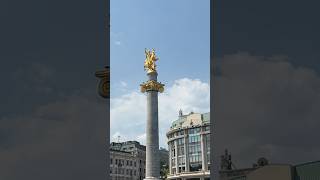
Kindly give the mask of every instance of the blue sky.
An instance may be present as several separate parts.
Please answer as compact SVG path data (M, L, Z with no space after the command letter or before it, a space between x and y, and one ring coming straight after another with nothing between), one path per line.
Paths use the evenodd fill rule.
M120 82L125 82L129 89L139 89L139 84L146 79L146 75L143 69L143 64L145 57L144 52L144 48L155 48L157 55L160 59L157 63L158 66L159 80L168 85L172 84L174 80L185 77L202 79L201 80L209 83L209 79L210 29L210 16L209 0L203 0L199 1L191 0L158 1L154 0L111 0L111 45L111 92L113 97L121 95L121 91L117 90Z
M141 83L147 80L147 77L143 67L145 58L144 49L148 49L155 48L159 61L157 60L158 80L165 84L165 92L159 95L159 138L161 147L166 147L166 138L165 133L169 130L171 122L176 119L180 108L187 114L191 111L203 113L209 111L210 87L209 83L210 69L209 65L210 45L210 15L209 0L203 0L199 1L191 0L158 1L152 0L111 0L111 28L110 35L111 57L110 61L111 73L111 125L110 137L111 141L116 141L119 135L122 141L133 140L137 140L143 144L145 143L146 101L146 96L139 91Z

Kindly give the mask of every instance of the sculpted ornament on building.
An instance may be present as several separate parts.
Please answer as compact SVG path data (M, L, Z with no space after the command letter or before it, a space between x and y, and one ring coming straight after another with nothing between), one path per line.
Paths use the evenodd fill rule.
M148 81L144 83L143 83L139 86L141 86L141 92L143 93L147 91L157 91L162 93L164 90L164 84L162 84L156 81L152 80Z
M98 92L101 97L105 98L109 98L110 96L110 70L108 66L107 66L105 70L97 71L95 74L96 77L100 78L100 81L98 87Z

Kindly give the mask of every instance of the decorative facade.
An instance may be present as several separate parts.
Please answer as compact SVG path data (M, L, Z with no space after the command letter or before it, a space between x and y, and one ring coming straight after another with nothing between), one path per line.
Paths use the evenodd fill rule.
M136 141L128 141L124 142L112 142L110 145L110 175L112 180L143 180L146 176L146 146L142 145ZM161 162L165 162L166 165L168 161L168 150L161 148L159 151L159 157Z
M211 168L210 159L210 114L208 113L201 114L192 112L187 115L183 115L181 109L179 115L179 119L173 122L171 128L167 133L169 154L169 174L168 179L179 179L183 180L192 179L196 179L203 180L210 179L210 166Z
M145 146L141 145L140 144L139 142L135 141L126 141L128 142L123 142L119 143L113 142L110 145L110 171L111 179L114 180L143 180L145 177L145 164L146 166L145 157Z

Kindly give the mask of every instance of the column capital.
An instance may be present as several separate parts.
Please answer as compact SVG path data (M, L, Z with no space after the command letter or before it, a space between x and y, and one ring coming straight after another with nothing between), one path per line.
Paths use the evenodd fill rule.
M145 82L140 85L141 89L142 94L143 93L147 91L157 91L161 93L164 91L164 84L158 82L154 80L150 80L146 82Z

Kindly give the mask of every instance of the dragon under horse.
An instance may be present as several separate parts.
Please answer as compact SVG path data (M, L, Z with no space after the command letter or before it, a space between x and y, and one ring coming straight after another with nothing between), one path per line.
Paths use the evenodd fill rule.
M155 50L153 48L152 51L147 51L147 49L145 49L145 53L146 57L144 64L144 68L148 73L152 72L156 72L156 66L155 61L159 60L158 59L155 54Z

